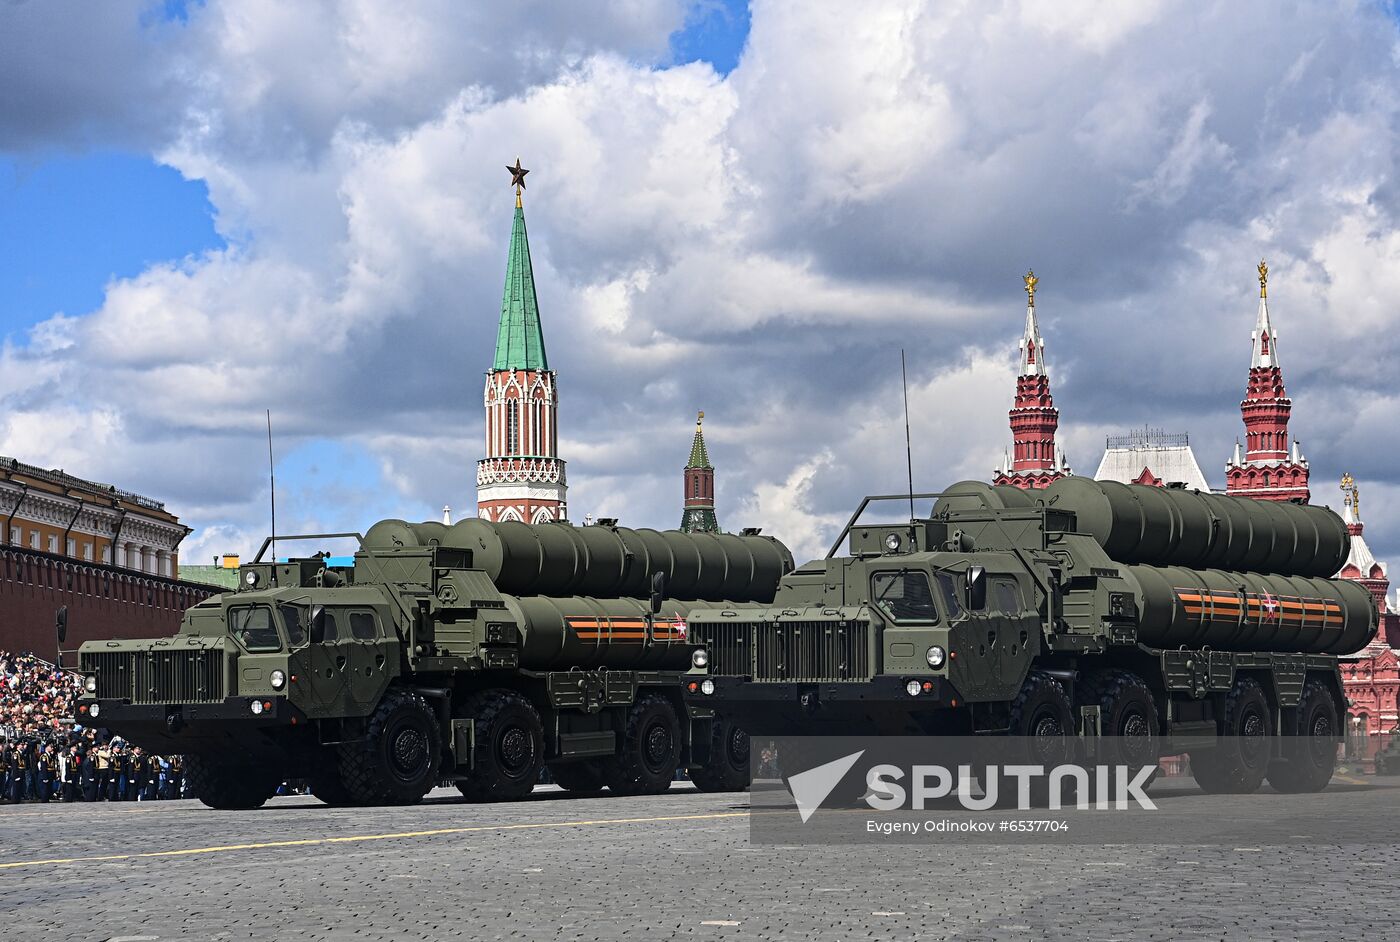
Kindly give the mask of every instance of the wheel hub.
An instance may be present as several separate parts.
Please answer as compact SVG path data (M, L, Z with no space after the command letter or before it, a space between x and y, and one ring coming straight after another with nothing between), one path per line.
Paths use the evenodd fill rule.
M1267 728L1264 717L1258 711L1251 711L1244 717L1240 727L1240 753L1249 766L1257 768L1267 757Z
M1135 713L1128 716L1122 724L1120 735L1136 742L1150 737L1151 731L1146 719L1140 714Z
M399 730L393 740L391 754L395 772L406 778L414 776L421 768L426 757L426 740L421 731L411 727L406 727Z
M498 752L502 767L510 774L518 774L530 765L534 753L533 740L528 731L518 727L511 727L501 735Z
M1056 764L1060 761L1065 733L1065 728L1059 717L1053 712L1045 712L1036 717L1030 727L1031 749L1043 764Z
M662 725L656 724L648 731L644 741L644 751L646 760L649 767L655 770L659 770L671 756L672 748L672 740L669 730Z
M1311 736L1317 739L1330 739L1333 734L1331 722L1325 714L1320 713L1314 719L1311 728Z
M726 744L727 753L731 763L736 766L744 766L748 764L750 753L750 740L748 734L743 729L732 728Z

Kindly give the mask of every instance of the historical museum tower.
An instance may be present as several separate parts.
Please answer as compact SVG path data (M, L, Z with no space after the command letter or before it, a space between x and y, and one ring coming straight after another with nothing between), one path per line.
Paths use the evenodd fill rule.
M1256 325L1252 335L1252 357L1246 394L1240 406L1246 431L1246 442L1243 455L1238 440L1231 460L1226 465L1227 493L1267 500L1309 502L1309 467L1296 440L1290 443L1288 425L1292 404L1284 387L1278 354L1277 333L1270 320L1267 302L1268 265L1262 260L1258 266L1260 293Z
M486 440L485 457L478 462L477 483L478 516L491 521L547 522L567 519L565 462L558 458L557 395L554 372L549 369L539 314L522 203L525 171L517 160L511 170L516 202L494 363L486 378L484 395Z
M1032 270L1023 277L1028 298L1025 329L1020 345L1020 369L1014 406L1009 413L1014 448L997 470L994 479L994 484L1009 484L1025 489L1043 488L1071 472L1055 441L1059 412L1054 406L1045 358L1045 345L1039 331L1035 305L1035 295L1038 279Z

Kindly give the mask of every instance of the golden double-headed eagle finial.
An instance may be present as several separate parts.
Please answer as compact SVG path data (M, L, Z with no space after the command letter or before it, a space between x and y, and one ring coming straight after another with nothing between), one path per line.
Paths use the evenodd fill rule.
M1029 270L1023 278L1026 293L1028 294L1028 299L1029 305L1033 307L1036 289L1039 280L1033 270Z
M1353 514L1359 519L1359 491L1355 483L1354 478L1349 472L1343 474L1341 481L1341 489L1344 494L1345 501L1351 505L1353 510Z
M1261 298L1267 298L1268 265L1265 260L1261 259L1257 267L1261 293Z

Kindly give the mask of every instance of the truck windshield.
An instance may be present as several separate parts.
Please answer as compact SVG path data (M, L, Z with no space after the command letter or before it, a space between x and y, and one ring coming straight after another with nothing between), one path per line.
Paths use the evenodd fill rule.
M281 650L281 641L274 623L271 609L263 606L234 608L230 610L230 624L233 635L249 652Z
M902 570L898 572L875 573L872 578L872 593L874 602L883 612L896 621L937 622L937 617L928 575L920 571Z

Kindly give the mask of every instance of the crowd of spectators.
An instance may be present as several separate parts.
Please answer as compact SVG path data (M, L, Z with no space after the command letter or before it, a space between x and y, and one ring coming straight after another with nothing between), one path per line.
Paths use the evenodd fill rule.
M72 705L81 693L81 678L76 673L61 670L31 654L0 651L0 800L12 802L148 800L184 797L186 789L181 758L150 755L103 730L72 723Z

